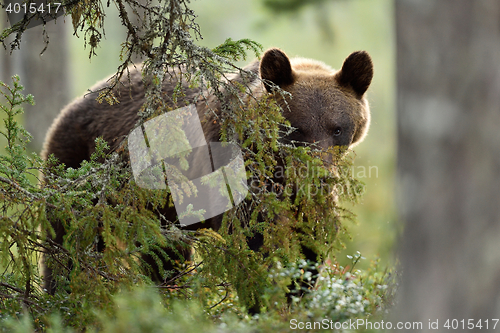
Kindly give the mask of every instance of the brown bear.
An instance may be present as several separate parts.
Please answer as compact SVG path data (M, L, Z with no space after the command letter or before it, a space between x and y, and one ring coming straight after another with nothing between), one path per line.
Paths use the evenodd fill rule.
M244 82L252 91L253 96L258 98L270 94L281 104L284 116L296 130L281 140L287 141L313 143L323 149L335 146L351 147L362 141L366 135L370 124L370 111L365 95L373 77L373 66L370 56L364 51L354 52L346 58L341 69L336 71L319 61L301 58L289 59L283 51L275 48L266 51L260 60L255 61L243 69L254 75L235 74L231 79L236 82ZM137 124L139 117L138 112L145 100L145 89L140 66L130 68L130 74L118 87L114 94L119 98L119 103L114 105L96 102L96 92L77 99L63 109L49 129L41 156L45 159L51 154L67 167L78 168L83 160L88 160L95 149L95 138L101 137L108 142L111 150L115 150ZM164 80L163 89L165 102L174 109L189 104L195 104L207 143L220 141L220 123L213 121L220 109L220 103L213 95L200 100L201 89L184 86L184 98L175 104L172 98L176 84L175 71L169 79ZM213 227L216 231L221 219L211 219L205 223L191 225L190 229ZM60 222L53 222L56 233L55 242L62 244L65 231ZM45 286L51 293L55 289L49 269L45 275ZM107 79L91 87L91 91L98 91L108 85ZM316 260L316 253L304 253L308 259ZM284 98L277 87L289 94L290 98ZM251 248L258 249L261 242L257 241ZM168 220L175 221L175 211L170 211L174 216Z

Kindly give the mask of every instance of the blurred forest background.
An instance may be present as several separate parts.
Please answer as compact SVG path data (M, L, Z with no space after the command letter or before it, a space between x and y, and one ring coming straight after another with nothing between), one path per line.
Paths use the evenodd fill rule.
M262 44L264 48L280 47L290 56L299 56L320 60L337 69L351 52L365 49L372 56L375 68L374 79L368 93L372 114L372 125L367 139L355 148L356 156L353 174L366 184L365 193L360 203L353 207L358 223L347 226L352 239L344 239L347 248L338 254L339 263L349 264L346 255L359 251L367 259L359 263L359 268L366 268L370 261L380 257L383 267L393 265L393 247L401 227L397 220L394 201L396 136L395 95L395 55L394 4L392 0L335 0L311 2L292 12L281 10L277 7L265 6L265 1L231 0L198 0L192 2L192 8L198 16L197 22L200 26L203 39L198 41L201 45L212 48L231 38L235 40L249 38ZM37 103L34 107L26 107L25 126L33 135L32 149L39 153L48 126L64 104L81 95L96 82L115 72L120 62L120 43L124 40L125 31L118 21L118 16L114 8L110 8L105 24L105 36L96 55L89 59L89 49L84 49L83 36L74 36L69 17L48 24L50 43L46 52L40 56L42 49L42 26L31 28L23 39L22 51L16 50L10 56L8 51L1 50L0 80L10 82L10 75L19 74L28 94L32 93ZM61 77L61 82L44 82L44 71L57 71ZM30 86L30 80L36 80L54 91L46 93ZM66 54L67 60L56 61L57 69L50 60ZM0 29L6 26L6 17L1 17ZM32 66L20 66L23 60Z

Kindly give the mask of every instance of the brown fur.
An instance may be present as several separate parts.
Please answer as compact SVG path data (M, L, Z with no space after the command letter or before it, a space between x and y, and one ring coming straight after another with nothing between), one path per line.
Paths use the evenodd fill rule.
M364 96L373 76L373 67L369 55L363 51L352 53L345 61L340 71L335 71L321 62L300 58L289 59L280 49L269 49L263 56L261 61L256 61L247 66L246 70L255 73L254 78L244 78L240 75L235 75L232 80L246 83L252 90L255 98L270 93L280 100L286 117L297 130L282 140L290 140L313 143L324 149L333 146L352 146L362 141L366 135L370 121L370 114L368 104ZM114 151L137 123L139 119L138 112L144 102L145 96L140 66L130 69L130 83L126 77L115 93L121 103L111 106L106 103L98 104L95 92L79 98L64 108L47 133L42 155L46 159L51 153L68 167L78 168L81 162L89 159L95 148L95 139L101 135ZM172 100L173 90L177 82L176 73L172 71L170 79L165 79L163 86L164 98L168 105L174 109L195 102L200 117L207 142L219 141L219 123L210 118L213 113L207 112L209 108L218 112L219 104L213 96L202 99L198 98L202 90L184 87L185 99L178 101L177 106ZM54 222L57 235L55 241L61 244L64 231L60 223ZM281 100L281 95L273 90L277 86L290 93L292 97L285 101ZM107 85L107 81L102 81L92 87L91 91L97 91ZM175 221L175 212L171 211L172 216L167 216L169 220ZM217 230L217 224L208 224ZM199 224L190 227L207 226Z
M337 72L320 62L308 59L295 58L290 61L284 53L277 49L271 49L265 53L260 64L260 74L266 85L257 80L251 83L254 87L254 95L261 95L274 84L291 93L293 97L285 108L285 115L294 127L298 128L301 135L296 137L298 141L317 142L324 148L337 145L351 146L363 140L369 127L370 113L364 94L370 83L373 75L373 67L369 55L364 51L352 53L346 60L341 70ZM96 137L102 136L114 150L139 120L138 112L144 101L144 86L139 66L131 69L129 85L128 77L124 79L116 94L121 102L112 106L96 101L96 92L77 99L63 109L48 131L41 156L46 159L49 154L53 154L68 167L77 168L83 160L89 159L94 149ZM218 124L203 121L207 142L218 141ZM176 83L174 73L171 80L166 80L163 86L165 99L172 108L177 107L170 99ZM186 99L177 105L184 106L186 101L191 104L200 94L200 90L185 87ZM202 100L196 104L201 119L206 119L206 101ZM107 79L93 86L90 91L96 91L107 86ZM256 73L259 69L259 62L255 62L245 68ZM339 127L343 130L341 136L334 136L334 130ZM213 108L218 108L212 97Z

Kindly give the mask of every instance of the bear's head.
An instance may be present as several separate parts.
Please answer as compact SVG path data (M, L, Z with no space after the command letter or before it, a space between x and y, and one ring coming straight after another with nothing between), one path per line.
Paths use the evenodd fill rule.
M296 130L282 140L299 144L302 142L313 143L319 148L324 149L334 146L346 148L355 145L363 140L367 133L370 122L370 114L369 107L364 95L370 84L373 76L373 66L370 56L364 51L354 52L346 58L341 69L337 71L318 61L300 58L289 59L280 49L270 49L264 54L260 63L260 75L268 92L276 94L277 98L280 102L285 116ZM276 90L276 86L289 93L290 97L281 98Z

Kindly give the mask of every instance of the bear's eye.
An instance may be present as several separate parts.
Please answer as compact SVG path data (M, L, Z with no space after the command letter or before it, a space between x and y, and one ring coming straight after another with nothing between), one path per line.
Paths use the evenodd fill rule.
M342 133L342 129L339 127L335 128L335 129L333 133L334 136L340 136Z
M298 128L296 128L295 131L296 133L301 135L305 135L305 133L302 129Z

